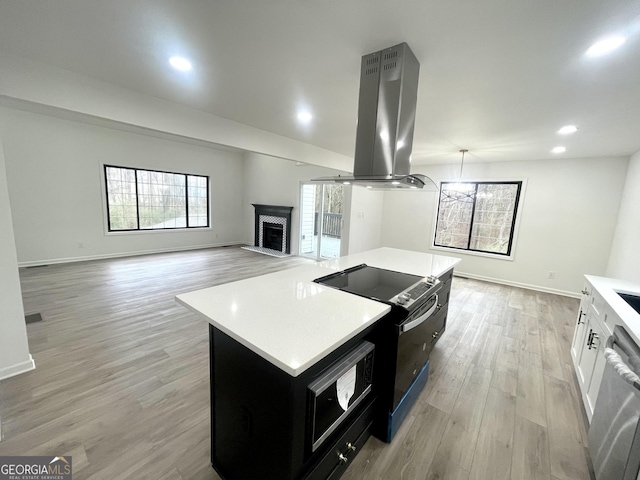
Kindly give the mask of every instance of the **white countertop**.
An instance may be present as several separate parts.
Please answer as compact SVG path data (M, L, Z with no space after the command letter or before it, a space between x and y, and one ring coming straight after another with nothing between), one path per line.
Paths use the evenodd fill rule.
M625 328L635 341L640 345L640 315L616 293L619 292L640 296L640 285L629 281L589 275L584 276L593 286L624 324Z
M178 302L203 317L211 324L292 376L297 376L351 338L364 330L391 310L388 305L314 283L313 279L363 263L373 266L422 276L439 275L454 267L461 259L388 248L381 248L353 255L208 288L175 296Z

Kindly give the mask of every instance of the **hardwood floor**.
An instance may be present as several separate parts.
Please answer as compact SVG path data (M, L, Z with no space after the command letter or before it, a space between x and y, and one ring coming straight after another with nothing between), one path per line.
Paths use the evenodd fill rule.
M569 353L578 301L564 297L466 279L454 276L447 329L431 356L430 379L408 418L391 445L371 437L342 479L499 480L588 480L591 476L587 450L585 425Z
M72 455L75 479L219 479L209 464L208 325L174 301L176 294L296 266L311 262L297 257L278 259L235 248L213 249L22 269L20 273L26 313L41 313L44 321L27 325L31 352L36 362L37 370L0 382L1 455ZM586 437L569 351L578 300L455 277L453 282L447 330L433 351L429 382L391 445L371 438L346 472L344 479L506 479L589 480Z

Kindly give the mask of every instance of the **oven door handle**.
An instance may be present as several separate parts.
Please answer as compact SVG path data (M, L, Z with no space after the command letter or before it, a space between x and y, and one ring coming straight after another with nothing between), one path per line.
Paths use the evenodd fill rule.
M437 293L435 296L435 301L432 307L425 313L419 317L415 319L400 325L400 332L404 333L418 326L429 318L439 307L439 302L438 304L439 299Z

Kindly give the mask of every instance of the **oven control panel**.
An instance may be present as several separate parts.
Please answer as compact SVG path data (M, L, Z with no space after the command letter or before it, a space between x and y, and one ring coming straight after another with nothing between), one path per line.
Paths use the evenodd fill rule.
M440 288L440 280L433 276L429 276L398 295L394 298L390 300L400 306L407 308L412 305L418 300L422 301L423 297L428 298Z

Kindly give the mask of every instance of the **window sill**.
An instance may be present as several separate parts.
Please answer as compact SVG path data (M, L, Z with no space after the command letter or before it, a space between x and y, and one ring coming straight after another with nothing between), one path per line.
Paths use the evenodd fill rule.
M481 252L451 248L436 246L431 244L430 249L444 252L465 255L488 258L500 260L513 261L515 260L515 255L513 251L509 256L504 255Z
M186 228L164 229L135 230L111 231L105 230L105 235L108 236L131 235L137 235L141 234L144 235L148 234L169 233L207 231L212 231L212 227L199 227L197 228Z

